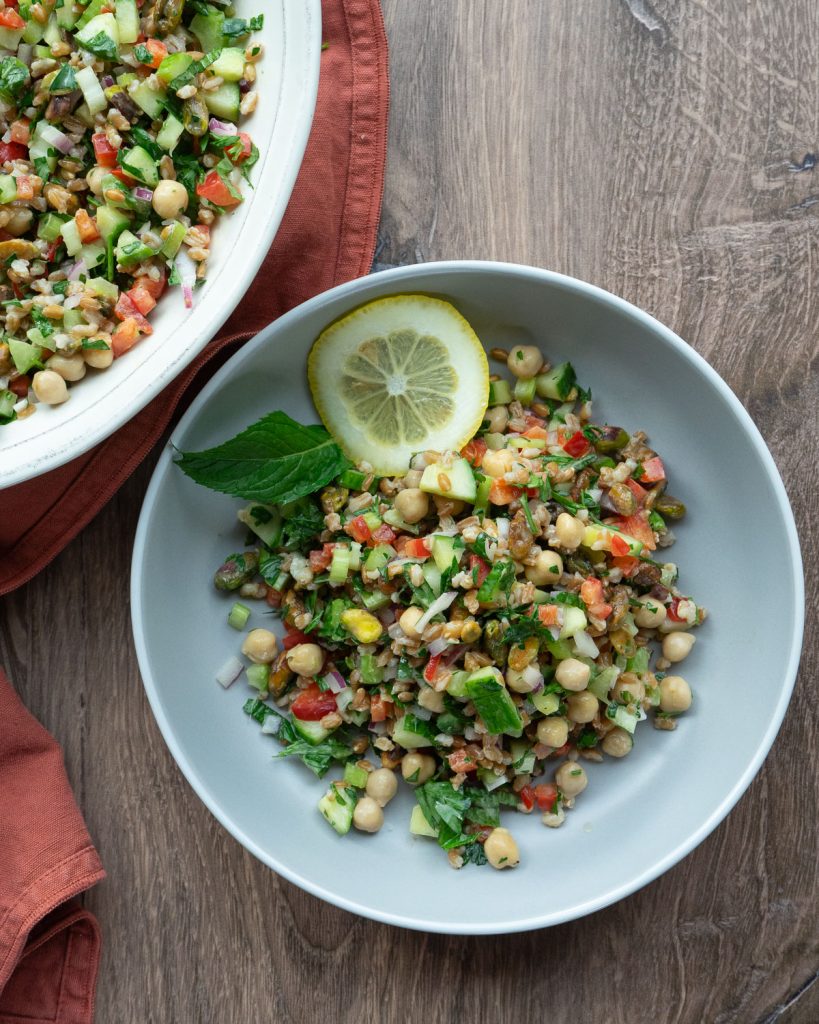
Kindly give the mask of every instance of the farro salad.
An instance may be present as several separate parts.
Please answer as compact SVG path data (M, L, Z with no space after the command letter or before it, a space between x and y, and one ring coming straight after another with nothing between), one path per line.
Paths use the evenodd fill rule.
M56 405L68 400L69 386L84 377L88 369L103 370L152 331L148 316L167 286L180 285L185 306L192 307L194 287L206 278L211 229L217 216L242 202L241 182L259 156L254 143L237 123L256 108L255 67L262 50L251 34L263 25L262 13L248 20L236 16L232 4L219 0L7 0L0 8L0 369L0 425L30 416L39 404Z
M247 532L245 549L229 555L213 577L216 589L234 597L227 622L244 634L240 658L231 658L216 678L227 687L243 673L255 693L243 710L285 745L277 757L298 757L319 777L338 766L344 777L332 782L317 807L336 832L378 832L401 776L418 798L408 825L411 833L436 839L456 869L470 862L504 869L520 863L518 844L501 822L501 809L540 814L544 825L558 828L588 785L584 762L629 756L642 721L670 731L692 703L691 687L675 668L690 652L706 612L677 585L678 568L662 554L675 540L668 523L685 516L684 504L668 493L666 468L642 431L593 422L591 395L579 385L569 362L551 367L534 345L490 353L507 364L514 383L493 374L480 430L459 450L423 450L401 474L381 475L367 461L352 462L322 427L302 427L283 413L272 413L231 441L206 452L180 454L179 466L200 484L254 499L237 513ZM265 621L270 613L280 617L286 633L281 643Z

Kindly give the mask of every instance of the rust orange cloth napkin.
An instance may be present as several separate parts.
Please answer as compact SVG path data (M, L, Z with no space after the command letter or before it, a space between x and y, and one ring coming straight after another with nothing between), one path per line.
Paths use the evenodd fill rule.
M93 916L73 899L105 876L71 791L58 744L23 706L0 670L0 1024L55 1022L62 1024L85 1024L92 1021L95 985L100 951L99 929Z
M38 478L0 492L0 596L27 582L56 556L102 508L162 436L181 401L203 383L234 348L290 308L333 286L368 273L373 259L383 189L388 103L387 44L378 0L322 0L324 45L316 113L302 168L280 230L256 280L220 333L181 376L118 432L97 447L68 464Z

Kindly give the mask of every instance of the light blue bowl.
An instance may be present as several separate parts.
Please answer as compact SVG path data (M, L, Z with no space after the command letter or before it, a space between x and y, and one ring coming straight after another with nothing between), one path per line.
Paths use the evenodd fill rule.
M235 522L236 501L196 486L173 465L170 446L162 455L147 493L136 536L132 580L133 630L145 687L160 729L185 776L214 815L253 854L292 882L333 904L380 921L424 930L471 934L509 932L553 925L590 913L636 891L680 860L716 827L750 784L777 734L791 693L799 659L803 620L803 583L798 539L789 502L773 461L755 425L728 387L698 354L656 320L623 300L579 281L542 270L498 263L451 262L394 269L335 288L290 312L245 346L210 382L183 417L172 440L180 449L201 449L230 437L268 411L281 408L301 421L316 421L304 375L309 346L327 324L367 300L412 290L447 297L469 319L486 346L538 343L552 363L571 358L580 379L595 395L595 418L646 431L668 467L672 490L689 508L670 556L681 568L680 586L711 612L682 670L694 689L695 704L672 734L641 726L633 753L624 760L587 765L590 783L560 830L545 829L537 816L508 815L523 857L519 868L503 872L468 867L456 873L433 841L410 837L407 824L413 800L406 786L389 806L381 834L337 836L315 810L326 785L299 763L271 760L279 745L241 712L249 691L241 679L225 692L213 675L239 647L241 637L226 624L227 602L211 586L212 571L244 539ZM250 626L270 623L257 605Z

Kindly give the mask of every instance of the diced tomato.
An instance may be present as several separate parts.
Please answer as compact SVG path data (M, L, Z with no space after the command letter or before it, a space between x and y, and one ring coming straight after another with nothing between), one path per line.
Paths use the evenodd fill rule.
M489 498L490 502L497 505L507 505L519 497L523 493L523 489L510 484L502 478L493 479L490 487Z
M310 551L309 556L310 568L315 573L319 573L328 568L332 560L335 545L332 543L326 543L318 550Z
M372 540L378 544L390 544L395 540L396 536L395 532L387 525L382 523L376 530L372 532Z
M370 718L373 723L382 722L386 720L387 712L386 702L381 694L372 694L370 701Z
M431 657L424 670L423 674L424 678L428 683L432 683L435 678L441 658L440 654Z
M527 497L530 498L536 499L540 497L540 490L536 487L530 487L526 489Z
M337 710L335 695L330 691L321 691L316 683L312 683L309 687L301 691L291 706L293 716L303 721L318 721L327 715Z
M168 50L164 43L156 39L148 39L144 44L153 58L152 64L146 66L154 68L158 68L162 61L168 54Z
M126 317L116 328L112 335L112 349L114 358L117 358L129 350L138 342L140 334L138 324L135 318L131 317Z
M425 559L431 555L428 547L426 538L409 538L403 546L403 555L410 558Z
M535 427L541 427L545 426L545 419L530 413L525 415L524 422L527 429Z
M458 773L468 773L476 771L477 765L466 749L461 748L447 755L447 760L452 771Z
M299 630L289 628L282 641L282 645L285 650L289 650L300 644L307 643L314 643L315 641L311 636Z
M281 606L283 600L283 596L282 592L270 586L268 586L265 598L266 602L270 607L277 608Z
M148 290L136 285L126 293L140 313L144 315L150 312L156 305L156 300Z
M224 208L228 208L238 205L242 200L241 196L234 196L227 184L220 176L218 172L214 170L207 174L204 180L196 186L196 194L214 204Z
M8 389L20 398L27 396L30 384L29 376L25 375L22 375L9 382Z
M469 568L475 582L475 586L478 587L483 583L490 571L490 566L486 561L476 554L469 554Z
M518 795L525 808L529 811L534 808L535 800L533 789L530 785L526 785L519 791Z
M535 425L530 427L521 435L524 437L530 439L537 439L546 440L548 437L548 433L541 425Z
M356 516L344 526L345 532L352 536L355 541L362 543L366 543L370 541L372 534L364 516Z
M111 174L124 184L130 186L134 184L136 179L125 171L123 168L116 166L109 169Z
M590 607L603 601L604 594L602 581L594 577L589 577L583 583L580 588L580 597L587 606Z
M576 431L562 446L565 451L574 458L578 458L584 455L590 450L591 446L589 441L581 431Z
M460 452L461 456L467 460L472 466L477 467L481 465L484 455L487 449L487 444L483 438L473 438Z
M112 168L116 167L117 153L117 149L110 144L104 133L97 133L92 135L92 143L97 164L103 167Z
M629 555L612 558L612 566L620 569L625 577L631 577L638 570L640 563L639 559Z
M35 194L30 175L21 174L16 178L17 196L18 200L29 200L33 199Z
M234 162L240 163L247 159L251 155L253 143L249 133L239 131L239 137L242 147L238 157L235 158Z
M160 278L156 280L146 275L141 275L135 279L135 287L139 287L145 290L155 299L159 299L165 290L166 284L166 275L163 269Z
M627 485L637 501L638 508L642 508L644 504L647 493L648 492L630 477L626 482Z
M667 607L667 614L669 619L676 622L686 621L685 617L680 615L678 611L679 604L682 599L675 596Z
M26 23L18 13L8 7L0 10L0 27L15 30L24 29Z
M100 238L100 234L95 220L91 218L86 210L81 208L75 214L75 221L81 241L85 244Z
M568 752L570 748L570 745L567 741L567 743L553 751L553 756L558 757L565 756Z
M29 122L27 118L22 118L13 122L10 127L11 142L27 147L30 141L30 133Z
M114 311L119 320L132 319L137 323L138 328L142 333L149 334L153 334L153 329L134 303L128 293L122 293L119 298Z
M619 557L620 556L628 555L630 549L628 542L623 539L619 534L612 532L611 541L611 550L614 555Z
M647 549L655 551L656 543L653 532L649 524L647 514L644 509L628 517L621 517L617 520L617 524L623 532L644 544ZM624 554L628 552L618 552L614 554Z
M642 474L639 479L647 483L657 483L666 479L666 475L663 463L659 456L655 456L642 463Z
M534 787L534 799L539 811L546 813L550 813L553 809L556 802L558 794L556 785L552 783L541 783Z
M559 625L559 607L555 604L541 604L537 606L537 612L540 623L547 626Z

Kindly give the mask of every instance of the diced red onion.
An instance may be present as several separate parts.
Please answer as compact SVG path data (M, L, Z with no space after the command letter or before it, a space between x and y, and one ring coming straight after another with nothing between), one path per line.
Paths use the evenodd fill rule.
M236 126L229 122L223 122L214 117L211 117L208 127L212 134L218 136L235 136L239 133Z
M31 62L33 54L33 46L27 43L21 42L18 46L17 55L18 59L25 65L29 66Z
M382 721L383 722L370 722L368 726L369 731L379 736L386 734L387 723Z
M428 649L431 656L441 655L448 645L447 640L442 637L439 637L428 644Z
M580 655L594 659L599 655L599 650L592 637L584 630L576 632L573 638L575 647L577 651Z
M390 626L395 620L395 611L390 607L384 607L377 612L377 617L382 625L386 627Z
M228 688L237 679L244 669L244 665L235 655L226 662L216 675L216 679L223 688Z
M323 677L322 682L336 695L346 688L347 684L345 680L337 670L333 669Z
M345 689L336 696L336 702L338 710L341 712L345 711L353 701L354 695L352 691L349 687L345 687Z
M498 537L500 540L504 540L508 539L510 527L510 521L503 517L499 517L495 520L498 533Z
M143 186L138 186L133 189L134 198L147 202L151 202L153 194L152 190Z
M100 80L103 87L107 89L114 86L115 82L114 78L110 75L103 75Z
M68 272L67 277L69 281L77 281L81 275L86 272L87 268L84 260L78 260Z
M40 136L48 145L52 145L63 154L68 154L74 144L73 140L53 125L45 124L40 130Z
M531 664L521 671L521 676L524 682L530 687L532 692L543 687L544 683L544 678L536 664Z
M432 711L419 705L412 705L411 712L415 718L425 721L429 721L432 717Z
M422 633L433 617L449 608L458 595L456 591L450 591L443 594L432 603L414 627L417 633Z

